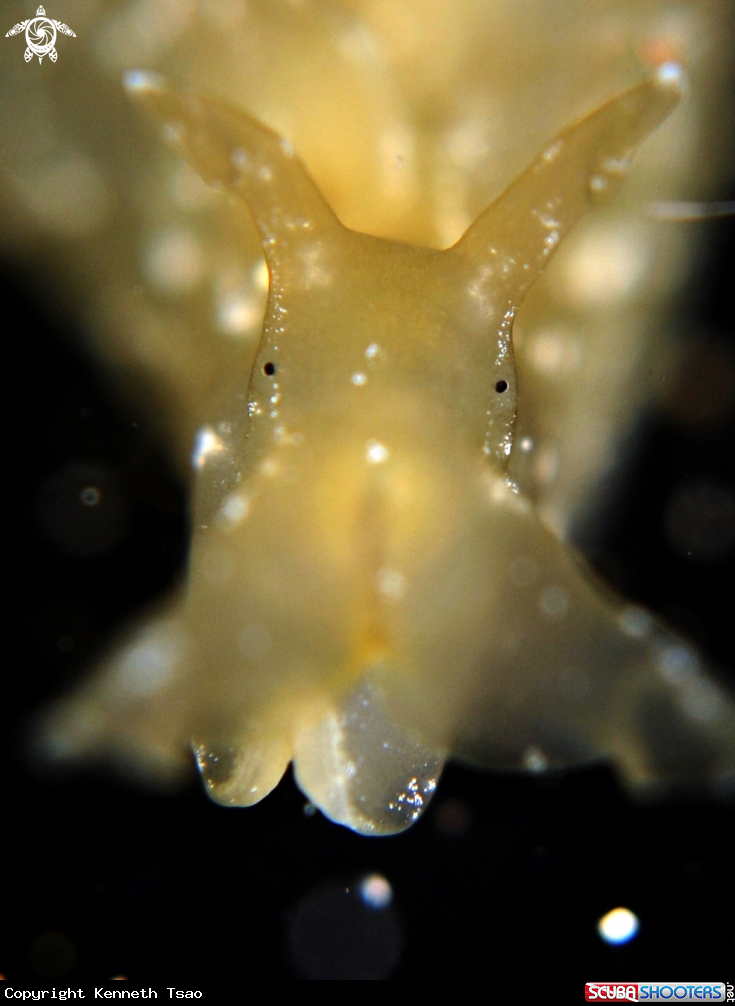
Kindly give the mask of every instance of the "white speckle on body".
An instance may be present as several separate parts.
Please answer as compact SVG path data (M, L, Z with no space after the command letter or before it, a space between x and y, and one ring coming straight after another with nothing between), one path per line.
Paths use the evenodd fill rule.
M596 305L612 305L629 298L642 283L649 269L649 249L645 235L631 227L626 229L597 225L575 241L563 263L563 290L569 303L576 307L588 307Z
M567 592L561 586L555 585L550 585L542 590L540 597L539 606L542 613L548 618L552 620L557 620L561 619L566 615L569 604Z
M652 630L654 625L652 617L643 609L639 607L631 605L622 609L618 617L618 623L623 633L632 638L637 639L642 639L647 637Z
M384 568L379 571L377 575L377 583L379 591L387 600L394 601L399 601L404 597L407 585L405 577L400 571L388 568Z
M523 755L522 762L524 769L534 774L542 774L548 770L548 759L542 750L535 746L529 746L525 751Z
M654 659L657 668L664 679L672 685L680 685L699 674L699 661L696 655L685 646L678 644L666 644L657 648Z
M226 446L224 442L210 427L206 426L200 429L197 433L191 459L192 467L197 470L202 469L208 460L214 455L222 454L226 450Z
M183 635L176 627L163 624L152 627L145 631L134 644L125 651L116 671L116 678L126 694L137 697L149 696L160 690L172 677L185 652L185 643Z
M389 452L386 446L376 440L370 439L366 445L366 452L365 456L366 460L369 464L376 465L384 463L389 458Z
M157 235L150 241L145 257L145 273L153 288L168 295L182 295L191 292L198 286L204 275L204 257L200 242L192 230L181 228L172 228Z
M217 526L226 531L232 530L242 523L248 515L250 508L250 503L249 499L246 495L238 493L232 493L226 499L219 512L217 519Z

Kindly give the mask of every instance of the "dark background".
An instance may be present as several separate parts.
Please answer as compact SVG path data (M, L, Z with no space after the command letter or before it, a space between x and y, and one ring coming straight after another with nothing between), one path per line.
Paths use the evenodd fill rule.
M18 986L77 985L125 975L133 982L208 989L229 978L248 995L247 979L515 979L518 990L541 991L557 980L577 1002L588 980L735 980L735 810L711 802L679 799L649 808L629 802L606 767L594 767L550 779L490 775L450 765L424 818L404 835L380 840L360 837L312 812L289 776L265 802L249 810L224 810L209 801L193 772L189 787L172 794L145 791L100 770L48 774L28 752L28 731L38 711L88 668L115 628L180 576L186 553L185 495L139 415L125 409L79 347L72 324L56 313L40 277L5 261L0 279L3 308L5 511L3 560L8 649L2 672L2 734L4 742L0 972ZM721 547L728 534L727 492L735 494L735 228L731 220L676 225L703 229L708 253L676 308L677 325L689 348L660 409L643 425L638 453L591 558L608 580L684 632L735 683L735 550ZM622 947L605 945L595 931L599 916L622 904L640 916L640 935ZM395 893L390 909L369 909L358 896L360 878L375 871L387 877ZM692 555L671 532L678 505L694 535ZM79 507L79 490L89 483L102 489L100 506Z

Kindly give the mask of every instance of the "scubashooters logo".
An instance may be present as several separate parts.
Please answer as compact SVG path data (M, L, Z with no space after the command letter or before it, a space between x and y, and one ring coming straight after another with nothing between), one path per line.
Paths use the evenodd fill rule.
M585 1001L590 1002L618 1001L667 1003L704 1001L725 1003L726 999L726 983L711 982L707 983L649 983L634 982L600 983L585 984Z
M24 56L26 62L30 62L35 54L39 57L39 64L47 54L52 62L56 62L58 55L55 46L58 32L71 36L76 37L75 33L65 24L47 17L43 6L39 6L34 18L18 23L11 28L6 34L5 38L25 32L27 47Z

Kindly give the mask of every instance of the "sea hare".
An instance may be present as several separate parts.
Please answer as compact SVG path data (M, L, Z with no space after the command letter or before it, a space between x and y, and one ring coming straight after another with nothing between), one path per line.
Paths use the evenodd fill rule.
M448 755L489 767L541 771L609 757L632 786L649 788L694 778L725 787L735 770L735 714L731 700L701 669L696 655L645 612L598 587L580 557L542 522L532 501L508 475L517 406L523 397L514 362L512 325L521 300L576 220L612 192L628 174L635 149L672 110L680 97L681 71L666 63L649 79L613 99L559 134L451 248L439 252L350 231L336 218L289 143L246 114L214 101L178 94L153 74L129 73L128 87L204 180L246 201L258 231L271 278L266 317L252 372L241 374L232 397L198 434L192 460L196 475L194 530L187 587L110 655L94 679L58 709L49 727L49 743L59 755L112 747L121 757L166 769L181 764L192 746L210 796L226 805L253 805L275 787L291 761L301 790L329 817L364 834L390 834L408 827L426 807Z

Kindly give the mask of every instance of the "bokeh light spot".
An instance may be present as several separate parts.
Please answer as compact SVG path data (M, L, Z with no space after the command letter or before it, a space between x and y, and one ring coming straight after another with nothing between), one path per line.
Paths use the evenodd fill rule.
M618 945L628 942L636 936L640 925L637 916L627 908L620 907L612 910L599 919L597 926L598 934L607 943Z
M37 501L37 519L44 534L60 551L75 557L97 555L108 551L120 542L128 533L130 510L129 500L114 469L104 464L88 463L73 463L54 473L42 486Z
M55 932L49 932L41 935L32 944L29 955L30 962L34 970L39 974L50 978L59 977L68 973L73 967L77 959L77 952L71 940L63 934Z
M305 895L297 906L288 936L287 948L294 970L308 980L382 980L390 974L399 961L403 940L401 930L390 904L380 905L367 901L365 891L372 900L385 898L391 889L389 882L382 876L370 875L353 884L346 885L335 880L318 887Z
M360 885L360 893L364 903L369 907L376 909L383 909L389 906L393 898L393 893L391 885L385 877L379 874L370 874L363 879Z

